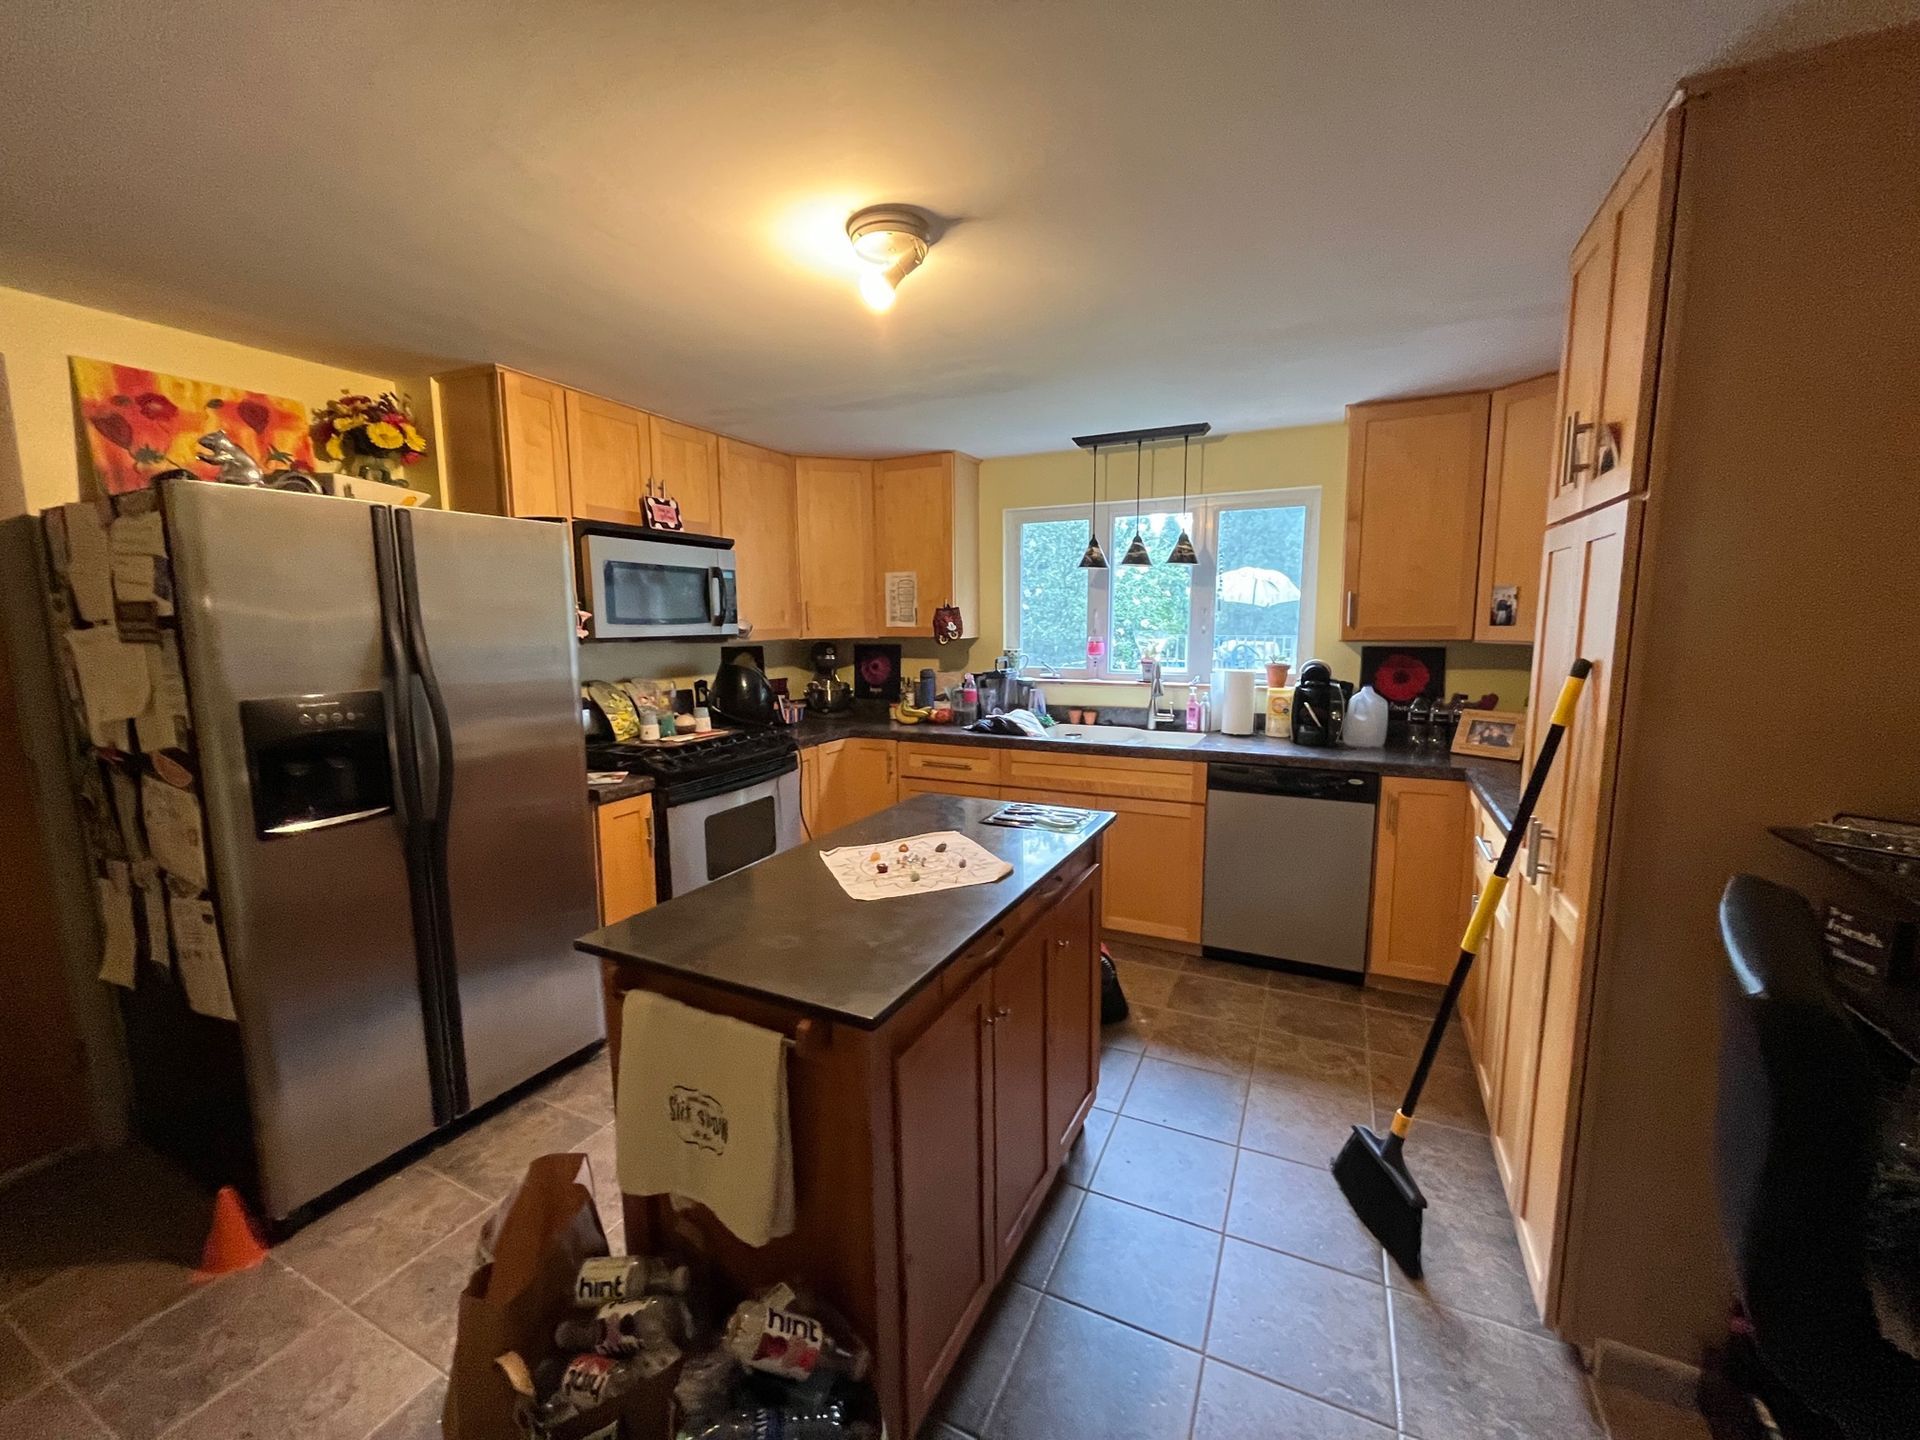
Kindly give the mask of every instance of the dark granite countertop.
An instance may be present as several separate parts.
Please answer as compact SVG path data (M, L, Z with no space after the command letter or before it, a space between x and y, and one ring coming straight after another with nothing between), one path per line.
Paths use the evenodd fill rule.
M801 1013L871 1029L879 1025L1114 818L1109 812L1077 835L982 825L1001 802L952 796L922 795L730 874L689 894L580 938L578 949L786 1004ZM845 893L818 853L843 845L867 845L933 830L960 830L1016 868L999 882L872 901L856 901Z
M793 731L801 749L846 738L877 738L918 743L970 745L1020 749L1067 746L1084 753L1153 760L1218 761L1355 770L1395 776L1464 780L1504 829L1510 828L1521 790L1521 766L1514 762L1445 753L1381 748L1310 747L1258 733L1243 737L1212 732L1190 746L1164 748L1067 740L1018 738L974 733L954 726L904 725L886 719L850 716L810 717Z
M650 776L629 774L623 781L604 784L589 783L588 791L591 804L600 804L650 793L655 789L655 780Z

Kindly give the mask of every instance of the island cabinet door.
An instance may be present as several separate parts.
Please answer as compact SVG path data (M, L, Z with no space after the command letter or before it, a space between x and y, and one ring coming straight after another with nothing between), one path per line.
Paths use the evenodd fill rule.
M990 1185L993 1172L991 1036L992 976L985 971L894 1060L904 1372L911 1424L927 1413L953 1364L998 1273L992 1228Z
M1047 1016L1047 1124L1054 1157L1064 1161L1078 1125L1093 1096L1097 1073L1099 996L1095 904L1095 871L1090 870L1048 916L1046 996Z
M1049 920L1043 919L1011 946L992 971L993 1098L995 1151L994 1211L997 1259L1002 1268L1010 1261L1044 1195L1054 1151L1047 1106L1047 982L1049 961L1056 933Z

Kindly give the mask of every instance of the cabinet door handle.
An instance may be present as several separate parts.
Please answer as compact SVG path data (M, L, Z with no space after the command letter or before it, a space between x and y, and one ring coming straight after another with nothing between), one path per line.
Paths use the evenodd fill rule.
M1389 834L1397 834L1397 824L1399 801L1399 797L1395 795L1390 797L1387 804L1386 821L1386 828Z
M1473 838L1474 845L1481 858L1490 864L1496 863L1496 856L1492 848L1482 835L1475 834Z
M1348 628L1354 627L1357 622L1357 599L1355 590L1349 589L1345 593L1345 622Z
M1561 488L1571 485L1577 476L1593 468L1591 463L1582 463L1578 461L1579 440L1582 435L1593 430L1595 426L1590 422L1581 422L1578 409L1569 411L1564 422Z
M1546 828L1543 821L1537 817L1530 821L1529 827L1526 878L1531 883L1537 882L1543 875L1550 876L1554 873L1554 867L1544 862L1542 851L1547 843L1555 841L1554 833Z
M972 773L972 766L964 762L935 760L922 758L921 763L922 768L935 769Z
M1069 948L1071 941L1067 938L1057 938L1055 942L1056 948L1064 951Z

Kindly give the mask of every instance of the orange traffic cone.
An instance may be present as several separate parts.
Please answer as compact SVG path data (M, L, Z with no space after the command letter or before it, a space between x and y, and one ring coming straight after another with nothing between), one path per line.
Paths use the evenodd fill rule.
M206 1280L231 1272L256 1267L266 1258L267 1250L240 1196L232 1186L225 1186L217 1193L211 1225L203 1250L203 1258L195 1279Z

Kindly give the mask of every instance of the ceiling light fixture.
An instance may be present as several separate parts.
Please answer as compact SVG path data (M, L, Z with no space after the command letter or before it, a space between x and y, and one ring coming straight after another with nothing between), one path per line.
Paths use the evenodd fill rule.
M1120 562L1128 566L1150 566L1152 562L1141 533L1141 513L1142 441L1136 439L1136 485L1135 534Z
M1091 455L1093 463L1088 544L1077 565L1084 569L1108 569L1108 561L1099 540L1099 446L1091 447Z
M858 211L847 220L846 234L863 266L858 286L863 301L877 314L891 309L899 283L925 260L932 241L931 228L925 215L901 205L876 205Z
M1178 537L1167 558L1166 563L1178 565L1197 565L1197 554L1184 523L1187 507L1188 456L1190 437L1183 437L1182 495L1181 506L1183 525Z

